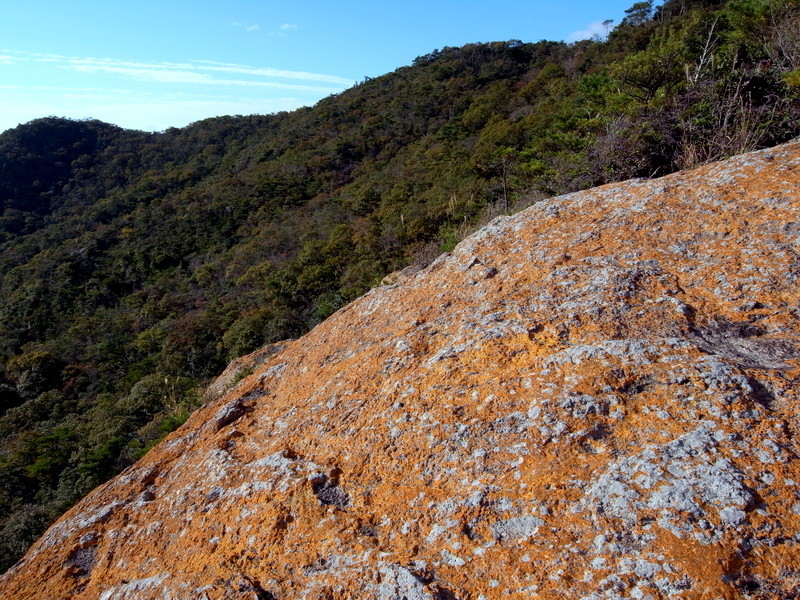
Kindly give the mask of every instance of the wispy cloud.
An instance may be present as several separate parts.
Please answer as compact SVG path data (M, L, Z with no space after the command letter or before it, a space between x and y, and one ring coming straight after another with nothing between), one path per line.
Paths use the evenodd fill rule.
M300 71L293 71L203 60L177 63L173 62L143 62L106 58L61 56L52 54L16 53L8 51L8 62L28 60L53 63L60 68L86 73L115 75L139 80L169 84L192 84L222 86L262 87L319 93L334 93L354 84L353 80L331 75ZM218 76L222 74L233 74L248 77L233 79ZM284 80L305 82L312 85L288 83ZM1 62L7 55L1 55Z
M93 64L73 64L71 65L61 65L60 68L68 69L81 72L94 74L101 73L120 75L146 81L165 83L194 84L205 84L214 83L214 79L211 75L184 70L174 70L159 68L139 68L121 65Z
M277 31L272 31L269 35L273 37L288 37L288 34L290 31L298 29L298 26L295 24L284 23L279 27Z
M590 23L585 29L572 32L564 40L568 42L574 42L582 40L597 38L604 39L608 34L611 27L611 21L603 22L598 21Z
M248 32L251 32L260 30L260 25L256 24L251 24L239 22L233 22L232 25L234 27L243 29Z
M291 71L268 68L244 66L233 63L222 63L211 61L196 61L197 68L202 70L244 74L261 77L269 77L322 82L345 86L353 85L354 81L349 79L335 76L299 71Z
M64 56L42 53L26 52L7 49L2 49L0 51L7 55L3 58L8 58L15 62L18 61L29 60L39 62L57 62L63 60Z
M145 81L172 84L194 84L220 86L257 87L330 94L341 91L341 87L319 86L287 83L278 81L253 80L222 78L217 78L212 75L191 70L176 70L157 66L141 68L128 66L100 64L61 65L60 68L69 69L86 73L102 73L113 74ZM276 77L274 74L268 77Z

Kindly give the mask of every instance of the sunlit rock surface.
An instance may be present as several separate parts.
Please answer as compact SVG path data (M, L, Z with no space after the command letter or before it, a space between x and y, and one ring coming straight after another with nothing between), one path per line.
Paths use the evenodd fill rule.
M571 599L797 598L800 584L800 489L798 376L800 363L800 144L795 143L656 180L625 182L542 202L514 217L498 219L424 270L374 290L297 341L289 342L226 395L209 403L139 463L94 492L59 521L0 582L1 598L200 599L325 599L364 598L420 600L516 598Z

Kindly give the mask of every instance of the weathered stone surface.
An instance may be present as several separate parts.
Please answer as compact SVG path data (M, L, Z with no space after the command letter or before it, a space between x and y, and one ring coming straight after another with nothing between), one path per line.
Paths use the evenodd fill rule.
M204 396L204 401L213 401L232 389L236 385L245 377L252 373L270 357L284 348L285 342L280 343L270 344L250 354L234 359L226 368L206 390Z
M226 396L211 402L135 466L97 490L55 524L20 563L0 580L2 598L203 599L367 598L420 600L509 598L636 599L797 598L800 584L800 474L798 458L800 335L800 144L796 143L653 181L632 181L545 201L514 217L498 219L420 272L368 293L299 340L288 343Z

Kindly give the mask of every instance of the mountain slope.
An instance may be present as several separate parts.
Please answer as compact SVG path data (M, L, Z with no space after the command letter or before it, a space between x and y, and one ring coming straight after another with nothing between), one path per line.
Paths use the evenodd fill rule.
M185 425L136 464L71 509L0 582L0 596L22 598L485 598L518 597L561 598L794 598L800 588L798 394L800 367L800 196L800 142L654 180L633 180L545 201L513 217L499 218L419 273L373 291L341 310L299 340L286 344L228 395L196 411Z

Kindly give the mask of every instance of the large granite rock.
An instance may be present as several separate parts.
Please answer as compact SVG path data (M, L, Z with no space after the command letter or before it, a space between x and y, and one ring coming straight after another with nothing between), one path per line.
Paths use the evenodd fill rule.
M513 598L572 599L797 598L800 584L800 397L800 143L795 143L652 181L631 181L544 201L514 217L498 219L420 272L370 292L297 341L289 342L228 394L211 402L136 465L94 492L55 524L20 563L0 580L0 598L63 599L322 599L367 598L421 600Z

